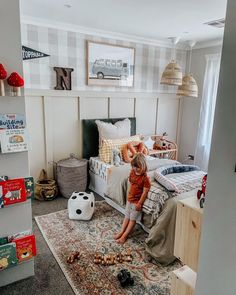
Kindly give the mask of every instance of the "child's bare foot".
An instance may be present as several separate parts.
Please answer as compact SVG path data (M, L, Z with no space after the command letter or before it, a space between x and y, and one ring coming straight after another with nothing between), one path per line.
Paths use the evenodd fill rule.
M124 244L126 242L127 238L126 236L122 235L118 240L117 238L117 243L120 244Z
M117 240L120 238L121 238L121 237L123 234L123 232L120 232L114 235L114 239Z

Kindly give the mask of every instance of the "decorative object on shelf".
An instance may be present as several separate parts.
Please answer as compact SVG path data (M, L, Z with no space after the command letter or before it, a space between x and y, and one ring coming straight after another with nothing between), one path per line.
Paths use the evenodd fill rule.
M88 81L88 85L96 85L117 86L121 86L132 87L134 79L134 63L135 49L133 48L103 43L99 43L95 42L87 41L87 65Z
M24 46L22 46L22 56L23 60L27 60L39 58L48 57L51 55L46 54L31 48Z
M12 96L21 96L21 90L20 88L24 86L24 81L23 79L18 73L14 72L8 77L7 81L8 85L12 87Z
M90 220L92 217L94 212L95 206L95 202L94 195L91 191L91 193L81 192L73 192L69 200L68 201L68 211L69 217L70 219L81 220Z
M0 246L0 271L1 271L7 268L17 265L18 262L16 254L16 244L14 243L9 243Z
M4 67L3 64L0 64L0 96L5 96L5 92L4 81L7 77L7 72Z
M173 38L169 38L171 39L173 44L174 50L172 48L172 58L171 62L167 65L162 75L160 84L173 85L182 85L182 71L180 67L176 61L175 60L175 48L178 42L179 42L179 38L175 38L177 37Z
M56 74L56 78L57 84L54 89L57 90L71 90L71 73L75 70L72 68L54 67L53 69L55 70Z
M134 157L136 153L141 153L145 155L148 155L148 150L146 146L145 146L143 142L130 142L126 144L122 147L122 152L123 158L126 163L130 163Z
M23 152L28 150L28 134L27 129L23 128L21 129L10 129L0 130L1 154L2 153L6 153Z
M70 154L70 157L59 161L56 164L56 177L60 192L65 198L70 198L73 192L78 191L85 191L87 186L87 171L88 161L84 159L80 159L76 158L74 154Z
M40 173L39 178L36 183L35 186L35 199L42 201L49 201L55 199L58 193L58 190L57 185L55 180L47 177L47 174L45 170L43 168Z
M25 116L20 114L0 114L0 130L9 129L21 129L26 127Z
M205 198L206 188L207 178L207 174L203 177L202 182L202 189L200 190L198 190L197 195L197 199L198 199L200 204L200 208L203 208L204 206Z
M194 41L189 41L190 50L189 61L189 68L188 73L183 76L182 81L182 85L178 86L177 94L178 96L191 97L198 97L198 86L195 79L194 78L190 73L191 65L192 54L192 50L193 46L197 43Z

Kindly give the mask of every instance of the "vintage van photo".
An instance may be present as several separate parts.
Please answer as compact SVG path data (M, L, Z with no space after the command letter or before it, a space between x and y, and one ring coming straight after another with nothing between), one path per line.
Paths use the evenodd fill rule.
M117 79L127 79L127 78L129 74L128 64L126 62L122 62L122 60L104 59L99 59L95 61L92 68L92 72L97 78L98 79L103 79L104 77L108 77Z

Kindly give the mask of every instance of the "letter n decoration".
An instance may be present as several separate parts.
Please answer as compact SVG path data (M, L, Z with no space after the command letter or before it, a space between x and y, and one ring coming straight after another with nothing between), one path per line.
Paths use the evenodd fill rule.
M71 90L71 72L72 72L75 70L72 68L55 67L53 68L56 72L57 80L57 84L55 88L53 89L58 90Z

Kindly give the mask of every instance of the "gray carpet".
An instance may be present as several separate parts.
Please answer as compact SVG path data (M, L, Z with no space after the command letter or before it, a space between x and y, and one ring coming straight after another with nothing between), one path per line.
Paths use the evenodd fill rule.
M54 258L43 237L34 219L33 220L33 231L36 236L37 246L37 255L35 258L35 276L12 284L4 287L0 288L0 294L3 295L60 295L73 295L74 293L71 288L63 274L59 266ZM60 197L52 201L42 202L35 200L32 201L32 208L33 216L38 216L65 209L67 208L67 199ZM96 195L96 200L102 200L102 198Z

